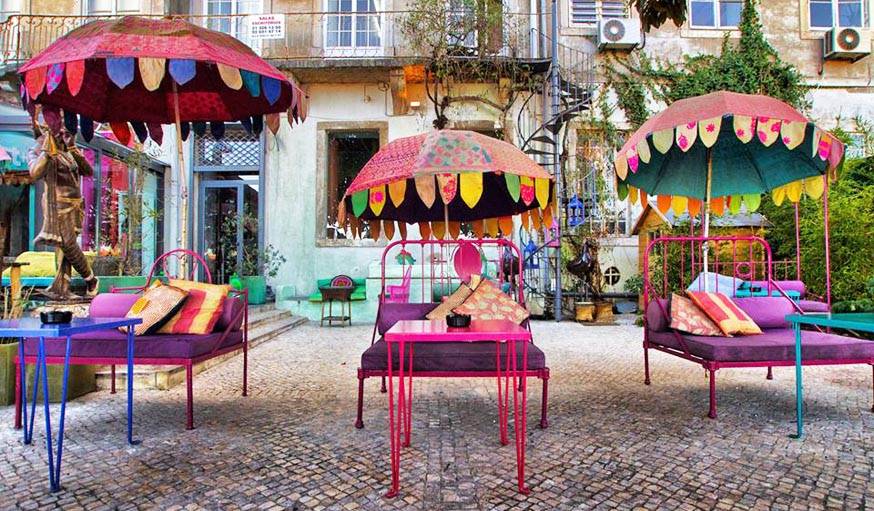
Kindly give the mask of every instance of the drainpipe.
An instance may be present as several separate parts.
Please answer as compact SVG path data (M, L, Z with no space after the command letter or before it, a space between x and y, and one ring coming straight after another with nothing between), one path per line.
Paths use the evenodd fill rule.
M539 26L538 5L538 0L529 0L529 58L539 58L539 46L540 46L538 30Z
M553 212L553 218L556 224L556 236L559 246L556 254L555 277L555 296L554 300L555 320L559 323L562 319L562 305L561 254L562 199L563 193L562 189L559 136L556 132L553 147L553 176L555 180L555 191L556 199L553 203L557 206ZM559 0L552 0L551 11L551 82L550 91L551 101L550 118L556 119L559 113L560 105L560 88L558 62L558 29L559 25L558 18L558 6Z

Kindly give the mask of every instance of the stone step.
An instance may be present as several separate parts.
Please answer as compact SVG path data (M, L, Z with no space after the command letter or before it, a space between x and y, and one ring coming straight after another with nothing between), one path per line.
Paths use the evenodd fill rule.
M290 317L291 315L289 311L277 309L275 307L271 309L265 309L253 312L250 307L248 322L250 330L256 328L265 323L267 323L286 317Z
M185 382L185 367L142 365L134 367L134 389L151 389L166 390ZM249 339L249 349L272 339L306 322L306 318L294 316L287 311L278 311L282 313L274 316L272 320L263 320L253 327L250 316ZM195 375L231 359L237 359L233 362L242 364L242 351L220 356L203 362L194 366L193 370ZM109 366L100 366L96 373L97 388L101 390L111 389L111 370ZM116 390L126 389L126 369L124 365L116 366Z

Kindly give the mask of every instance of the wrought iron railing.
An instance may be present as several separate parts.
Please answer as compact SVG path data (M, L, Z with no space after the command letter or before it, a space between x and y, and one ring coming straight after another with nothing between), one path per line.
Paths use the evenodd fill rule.
M412 58L423 57L400 29L404 17L410 15L410 11L368 11L364 12L308 12L279 14L285 21L285 38L261 40L252 37L249 30L250 15L206 15L185 17L192 22L231 34L250 46L264 58L283 61L315 60L327 58L360 59L408 57ZM108 19L113 17L105 16L14 15L0 23L0 61L7 66L14 66L25 61L71 30L96 19ZM477 34L468 34L458 39L457 44L467 49L465 55L479 56L528 58L532 56L531 43L530 16L526 14L505 13L501 21L502 31L500 44L495 43L493 31L490 31L488 45L477 40ZM473 16L473 13L451 13L452 16ZM142 15L156 18L161 16Z

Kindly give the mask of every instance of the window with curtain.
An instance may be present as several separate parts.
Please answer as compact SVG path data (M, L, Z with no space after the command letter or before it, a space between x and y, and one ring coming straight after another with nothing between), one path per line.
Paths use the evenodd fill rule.
M690 5L690 23L693 28L736 28L739 24L743 5L741 0L691 0Z
M625 2L613 0L571 0L570 10L571 24L594 25L601 19L618 18L627 17L627 8Z
M868 26L868 0L809 0L809 24L812 29L828 29L834 27L848 27L863 28Z

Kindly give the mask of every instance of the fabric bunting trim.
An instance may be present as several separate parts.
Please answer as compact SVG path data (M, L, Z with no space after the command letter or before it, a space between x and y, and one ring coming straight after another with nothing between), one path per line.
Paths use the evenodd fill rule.
M739 115L733 115L730 121L722 118L707 119L653 132L641 140L632 148L622 153L617 152L614 157L614 169L617 177L621 180L625 180L629 172L636 173L641 164L648 164L651 160L653 147L660 154L666 154L675 143L681 151L686 152L699 140L706 147L712 147L717 143L723 120L731 122L735 137L743 143L750 143L753 139L767 147L779 141L792 151L804 143L809 123L798 121L787 121L779 119L761 118ZM814 125L813 136L808 147L812 156L828 162L829 169L833 171L840 165L844 155L844 146L834 136L824 132Z

